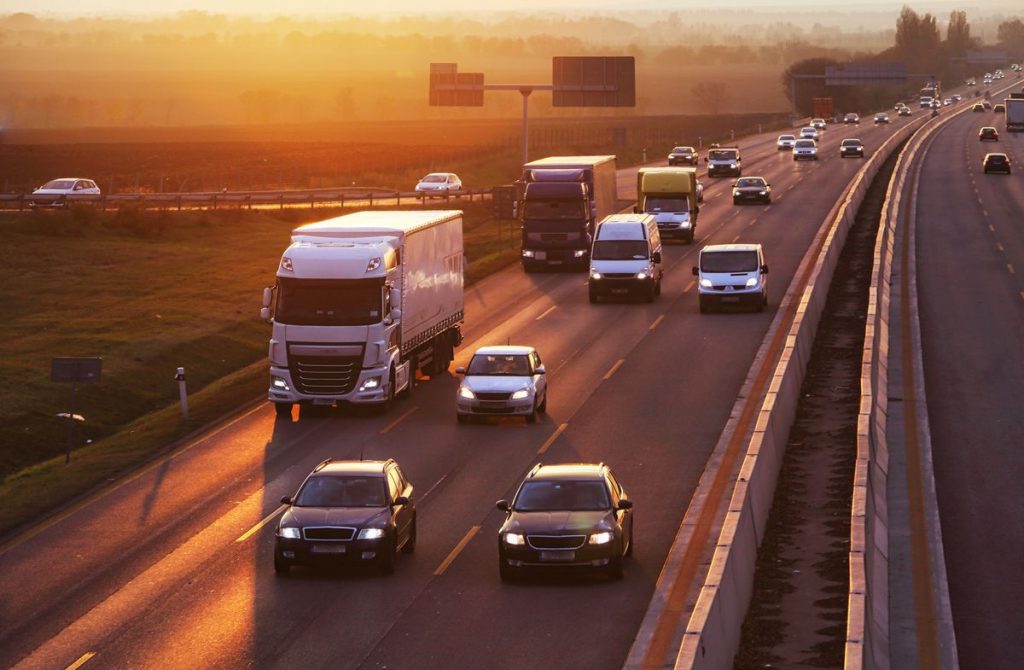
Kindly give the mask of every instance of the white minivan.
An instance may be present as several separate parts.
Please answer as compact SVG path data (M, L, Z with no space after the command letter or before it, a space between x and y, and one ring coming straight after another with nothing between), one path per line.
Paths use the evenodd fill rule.
M762 246L757 244L706 245L700 252L698 265L693 267L693 274L698 277L698 295L700 312L705 313L712 308L726 305L751 306L761 312L768 303L767 280L768 267L765 262Z
M589 301L595 303L603 296L622 296L639 295L650 303L661 292L662 270L662 245L655 216L648 214L613 214L602 220L598 226L591 252L589 280Z

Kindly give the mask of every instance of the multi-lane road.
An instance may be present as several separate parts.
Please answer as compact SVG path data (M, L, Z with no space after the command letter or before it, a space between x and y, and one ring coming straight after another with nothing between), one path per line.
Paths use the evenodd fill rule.
M1020 411L1024 390L1024 185L1024 135L1005 133L1002 115L968 112L951 121L936 134L922 165L917 203L916 260L924 372L936 485L956 641L962 668L1019 668L1024 666L1024 619L1020 615L1024 594L1024 486L1024 414ZM983 173L981 162L986 151L1008 153L1016 171L1012 176ZM999 142L978 142L978 128L996 125L1001 135Z
M511 266L467 291L467 326L458 364L478 345L510 342L536 345L550 374L548 414L539 424L456 425L454 411L455 377L448 375L423 383L387 416L332 411L291 421L275 418L272 407L260 404L175 454L65 512L0 553L0 664L30 667L242 667L620 667L629 651L678 525L785 290L816 232L862 161L838 158L840 139L859 135L871 152L904 118L889 126L833 126L823 136L820 161L794 163L787 152L776 152L773 135L742 141L745 175L764 174L774 187L771 206L733 207L727 179L708 180L696 245L667 246L663 294L654 304L588 304L584 274L526 274ZM527 470L537 462L602 461L611 464L636 504L635 552L620 583L587 578L547 579L506 586L497 577L497 499L509 497ZM273 530L281 496L291 494L311 468L323 459L360 457L397 459L414 485L419 514L417 551L399 560L396 575L296 571L288 578L275 577L272 566ZM762 313L699 315L691 267L702 243L762 242L770 268L769 309ZM620 196L631 196L636 169L620 171Z

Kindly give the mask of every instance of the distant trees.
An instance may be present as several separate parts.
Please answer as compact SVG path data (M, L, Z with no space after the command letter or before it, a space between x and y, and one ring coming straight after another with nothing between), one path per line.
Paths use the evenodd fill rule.
M962 10L953 10L950 15L949 22L947 26L946 41L948 53L952 56L960 57L964 56L967 50L972 46L971 31L966 12Z
M729 100L730 95L725 83L717 81L702 81L692 86L691 91L694 97L703 103L706 108L706 112L716 115L720 113Z
M912 73L934 73L939 64L941 39L935 17L929 13L918 15L911 7L904 5L897 20L895 39L896 50Z
M1019 18L1014 18L1000 23L997 29L997 38L1001 47L1016 58L1024 58L1024 22Z

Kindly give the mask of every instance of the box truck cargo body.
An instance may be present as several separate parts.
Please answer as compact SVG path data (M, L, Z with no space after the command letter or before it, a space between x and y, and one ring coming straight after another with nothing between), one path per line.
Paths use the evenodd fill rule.
M1011 93L1009 97L1004 101L1005 105L1005 127L1008 132L1024 132L1024 93Z
M653 214L655 218L662 239L679 238L689 243L693 241L699 213L697 172L695 168L641 168L637 175L638 212Z
M527 271L548 267L573 267L584 270L588 267L590 249L596 222L618 210L616 163L614 156L565 156L540 159L524 165L522 179L524 186L522 214L522 264ZM586 198L588 205L581 212L576 204L582 196Z
M396 394L409 389L417 371L436 376L447 368L461 339L461 326L464 321L462 211L374 211L351 214L296 228L278 266L276 286L264 291L263 318L274 317L269 350L270 376L269 398L281 414L290 413L293 403L325 405L341 402L389 406Z

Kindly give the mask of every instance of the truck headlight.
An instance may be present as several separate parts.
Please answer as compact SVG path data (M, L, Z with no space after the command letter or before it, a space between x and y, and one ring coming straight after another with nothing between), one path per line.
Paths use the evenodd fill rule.
M519 400L528 398L530 394L530 390L528 388L524 388L514 392L510 398L514 400Z
M385 533L384 529L380 528L365 528L360 530L357 536L357 540L376 540L384 537Z
M523 534L517 533L513 533L509 532L504 534L504 539L506 543L511 546L525 546L525 538Z
M575 250L574 253L574 257L577 258L582 258L586 255L587 251L585 250Z
M271 376L271 387L274 389L284 391L289 391L290 388L286 380L283 378L275 376Z
M588 540L588 544L597 545L601 545L610 543L614 537L612 532L607 531L591 534Z
M712 283L710 279L706 278L701 278L699 282L700 286L706 288L712 288Z
M747 280L745 284L746 288L752 288L758 285L758 278L756 277L752 277Z
M290 539L300 539L300 531L298 527L292 527L280 527L278 533L279 537Z
M525 248L522 252L522 256L525 258L534 258L535 256L535 252L531 250L527 250Z
M459 390L459 396L466 399L474 399L476 398L475 394L468 386L462 385Z
M359 385L358 391L362 392L379 388L381 383L381 377L377 376L376 377L372 377L365 380Z

